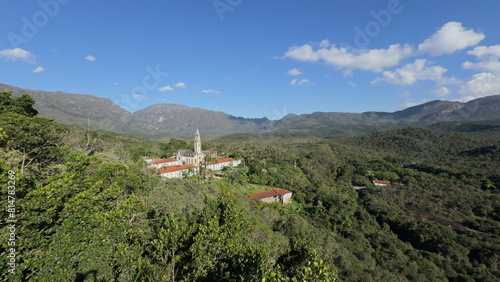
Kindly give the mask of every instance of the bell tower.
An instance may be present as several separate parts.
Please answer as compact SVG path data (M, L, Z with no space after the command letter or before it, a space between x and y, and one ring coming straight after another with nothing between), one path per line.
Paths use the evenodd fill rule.
M194 151L195 155L200 155L202 153L201 148L201 137L198 129L197 128L194 140Z

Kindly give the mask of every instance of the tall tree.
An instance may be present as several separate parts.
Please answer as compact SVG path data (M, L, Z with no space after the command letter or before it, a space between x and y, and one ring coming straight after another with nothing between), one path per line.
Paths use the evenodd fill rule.
M25 116L32 117L36 116L38 113L38 111L32 107L36 103L31 96L27 94L23 94L18 97L14 98L9 97L12 95L12 91L0 91L0 112L10 112L20 114Z

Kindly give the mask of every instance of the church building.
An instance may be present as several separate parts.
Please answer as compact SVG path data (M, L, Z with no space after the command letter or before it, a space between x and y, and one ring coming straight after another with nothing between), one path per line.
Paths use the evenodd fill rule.
M201 138L198 128L195 133L194 144L194 150L178 150L176 154L175 153L175 158L185 164L190 164L198 166L204 161L206 155L210 155L211 158L217 158L217 151L201 151Z

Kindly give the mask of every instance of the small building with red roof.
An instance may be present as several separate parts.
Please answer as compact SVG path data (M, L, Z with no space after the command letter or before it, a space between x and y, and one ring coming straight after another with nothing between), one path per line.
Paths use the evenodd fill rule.
M248 195L249 198L259 200L268 203L280 202L283 204L287 204L291 203L292 193L293 192L280 188L275 188L270 190L253 194Z
M179 160L171 158L172 159L152 159L150 163L150 166L158 169L163 167L170 166L178 165L182 165L182 162Z
M377 186L390 186L391 184L391 182L390 181L386 181L380 180L375 179L374 181L373 179L373 184Z
M182 164L180 165L173 165L167 166L161 169L157 172L161 177L170 178L181 178L185 176L190 176L199 174L199 167L191 164L187 164L183 165Z

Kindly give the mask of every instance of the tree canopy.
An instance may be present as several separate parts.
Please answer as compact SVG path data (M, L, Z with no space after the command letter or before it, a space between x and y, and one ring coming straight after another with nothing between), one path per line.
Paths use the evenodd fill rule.
M243 165L225 172L227 178L210 180L196 176L162 181L141 158L142 153L154 157L180 146L185 147L184 141L172 140L169 145L106 133L66 128L29 110L33 103L25 99L25 107L15 106L10 94L2 92L0 115L0 183L8 183L10 174L16 174L16 274L8 273L7 240L0 242L1 281L338 281L411 281L420 280L495 281L500 278L499 260L500 246L500 127L468 127L466 131L410 128L342 139L324 139L282 134L272 134L225 137L212 142L211 147L243 159ZM247 195L279 187L293 191L292 204L269 204L249 199ZM376 187L371 183L375 178L392 181L392 186ZM9 229L1 228L0 238L9 238ZM99 140L89 154L89 140ZM1 189L1 199L8 199L8 189ZM9 218L9 210L1 209L0 217Z

